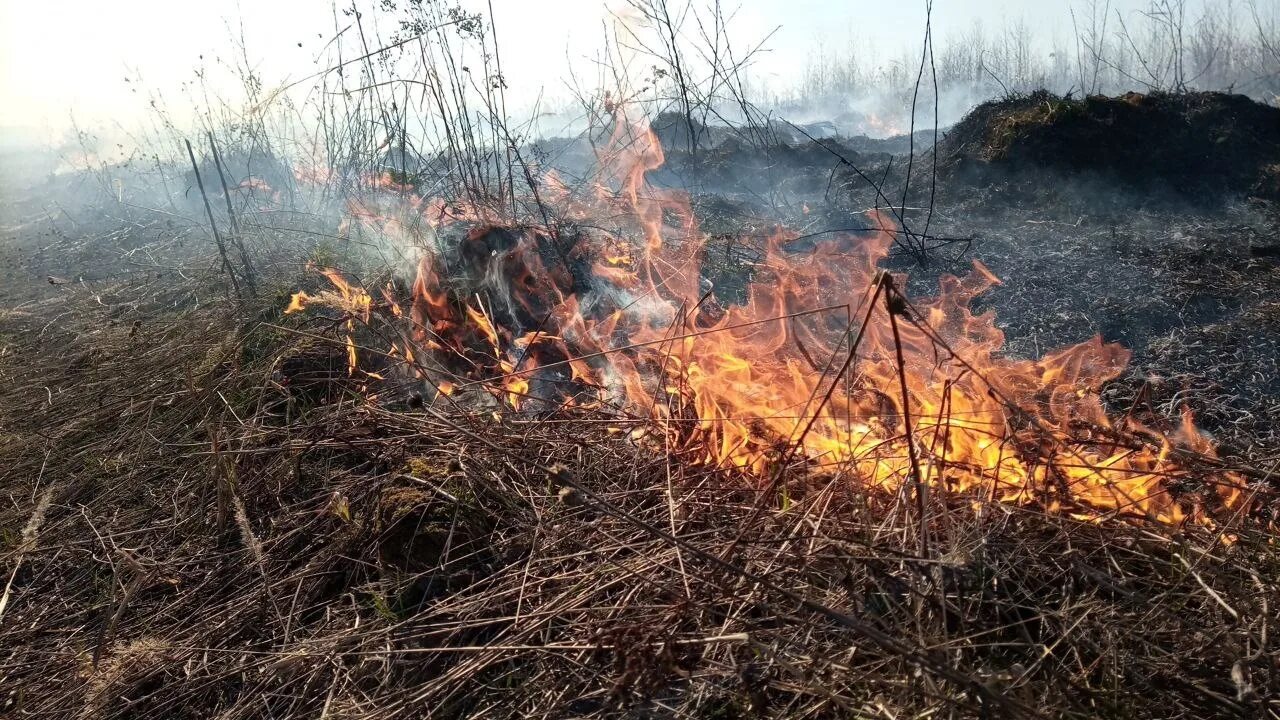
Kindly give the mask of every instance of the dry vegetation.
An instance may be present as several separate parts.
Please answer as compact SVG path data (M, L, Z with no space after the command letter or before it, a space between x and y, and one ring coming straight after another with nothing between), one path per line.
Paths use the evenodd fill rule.
M276 327L276 307L255 316L224 300L184 313L153 313L137 325L85 301L41 337L54 307L5 318L9 352L5 372L5 528L10 576L3 625L5 709L11 717L615 716L737 717L979 715L1198 717L1275 713L1278 554L1273 535L1246 518L1223 519L1234 542L1117 522L1089 524L1035 510L938 496L927 512L934 548L922 558L906 498L865 491L843 478L794 468L782 475L776 492L761 496L730 476L644 450L608 431L610 418L594 415L504 420L458 408L399 408L374 401L345 377L345 353ZM99 295L111 305L135 290L123 287Z
M1013 506L976 494L885 492L785 451L765 483L668 451L657 423L607 408L501 413L493 402L422 398L423 382L386 374L373 327L359 328L361 372L349 372L344 313L332 307L285 316L292 291L326 288L304 265L338 266L368 287L408 294L400 246L350 218L388 195L432 194L492 211L498 218L563 227L539 198L539 159L505 116L500 62L485 22L436 3L410 3L395 38L364 37L345 75L324 74L317 95L301 109L246 75L251 114L206 115L210 135L194 135L190 163L176 127L161 123L154 158L5 189L5 286L0 321L0 717L170 718L611 717L1105 717L1128 718L1280 717L1280 552L1275 533L1276 455L1264 444L1238 456L1189 458L1204 486L1224 464L1241 474L1247 503L1211 509L1213 523L1173 527L1102 513L1080 520L1036 502ZM649 97L685 118L685 163L698 156L698 128L727 103L757 122L737 69L743 62L720 33L676 28L663 1L638 6L656 30L665 70ZM398 70L429 89L420 100L395 103L380 47L414 52ZM737 141L770 156L774 123L752 122L732 129ZM910 187L875 189L874 203L937 181L887 164L882 173ZM586 124L603 126L613 100L583 93ZM315 114L308 139L280 131L287 117ZM76 182L97 189L92 199L50 209ZM466 80L460 58L480 46L483 80ZM207 192L169 190L193 164ZM931 253L928 221L908 238ZM826 159L853 179L851 160Z

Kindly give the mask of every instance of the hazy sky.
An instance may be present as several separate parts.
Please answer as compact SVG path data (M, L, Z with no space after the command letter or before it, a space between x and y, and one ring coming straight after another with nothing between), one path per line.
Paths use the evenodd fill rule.
M171 106L179 105L181 83L191 80L196 67L234 52L227 38L243 29L250 59L270 85L314 73L323 42L335 32L332 5L326 0L207 0L196 2L161 0L0 0L0 126L66 127L70 109L83 123L94 124L115 119L127 122L146 109L146 97L127 78L141 77L145 88L163 90ZM903 49L919 42L924 16L924 0L722 0L724 8L736 8L731 28L739 46L757 41L778 27L755 72L780 84L798 77L811 53L819 46L838 50L871 37L881 57L896 57ZM561 90L566 58L582 58L600 45L602 23L622 0L492 0L509 83L530 96L538 87L554 98ZM935 0L935 25L941 33L969 27L976 18L992 29L1021 18L1043 37L1067 37L1070 31L1069 4L1034 0ZM1141 0L1113 0L1113 6L1131 8L1144 4ZM481 10L486 0L463 0ZM693 0L704 7L709 0Z

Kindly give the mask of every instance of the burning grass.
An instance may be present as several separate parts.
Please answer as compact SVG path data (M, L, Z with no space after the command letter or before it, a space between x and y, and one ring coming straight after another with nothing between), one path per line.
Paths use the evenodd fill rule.
M1269 520L1275 486L1267 466L1227 464L1193 426L1104 412L1096 391L1122 371L1123 350L1096 340L1035 360L1002 359L991 315L970 313L968 301L996 280L979 265L931 299L906 296L902 279L877 268L897 229L890 224L813 249L798 263L781 230L761 249L745 304L717 303L698 280L699 236L680 197L641 185L655 148L634 149L613 182L569 189L558 200L569 220L612 218L606 230L568 223L471 226L479 211L460 206L467 252L423 256L415 283L329 270L298 294L295 273L263 272L261 299L210 300L211 277L116 283L3 315L2 463L9 502L0 513L8 580L0 617L0 711L15 717L613 717L903 717L942 716L1191 717L1277 714L1280 656L1274 645L1280 556ZM619 287L614 306L588 302L586 279ZM836 294L841 310L816 312L822 292ZM395 233L415 225L361 217Z
M1123 373L1130 353L1099 337L1025 361L1001 356L1004 338L992 312L973 314L969 304L1000 281L978 261L965 277L944 276L936 298L907 298L904 279L879 268L903 233L888 213L869 212L864 235L837 235L794 251L799 234L778 228L767 239L742 304L722 302L700 271L706 244L684 193L650 187L644 176L663 164L663 150L646 124L630 121L621 108L585 199L556 182L547 187L545 215L610 218L613 228L567 236L555 225L509 227L479 224L458 241L457 250L423 247L407 310L388 288L376 332L394 339L380 354L402 362L399 373L447 396L457 387L483 386L509 408L553 413L567 408L614 409L626 417L653 420L659 429L653 448L694 464L736 472L749 484L772 488L778 467L798 460L892 494L909 490L922 508L930 491L1033 504L1087 518L1111 515L1214 528L1217 513L1248 512L1244 476L1221 465L1211 442L1198 431L1187 409L1178 428L1161 429L1132 411L1122 418L1109 418L1098 395L1102 385ZM321 296L295 293L286 313L317 304L343 312L351 375L361 372L353 332L356 319L369 325L370 296L333 271L324 271L335 288ZM405 221L375 218L382 230L404 231ZM412 212L425 204L416 196L407 205Z
M1023 359L1003 355L1004 332L971 302L1000 281L979 262L926 298L882 266L894 245L923 262L945 239L906 228L914 161L872 173L905 184L893 218L872 211L855 232L728 234L722 261L712 258L688 195L649 185L665 152L623 97L650 96L655 110L679 93L683 112L665 134L686 136L685 171L770 198L772 219L793 190L825 187L824 208L840 173L885 191L849 160L827 174L833 144L777 149L775 122L751 106L738 71L757 52L731 53L717 4L707 88L665 6L633 3L661 38L651 85L582 94L588 132L563 152L598 151L599 171L582 179L551 171L510 118L494 26L447 3L380 3L400 31L389 42L355 5L310 77L271 90L244 62L246 108L203 108L210 131L194 146L156 104L158 145L185 149L195 190L183 200L158 152L151 156L163 195L82 148L109 206L65 215L72 232L49 245L14 225L48 282L26 296L0 283L14 307L0 314L0 559L0 717L894 717L1279 715L1273 457L1222 458L1181 402L1106 410L1100 391L1123 374L1128 352L1099 338ZM1098 137L1105 113L1146 141L1164 97L1118 101L1043 99L998 118L980 160L1056 159L1044 137L1071 131L1067 167ZM1252 170L1274 128L1226 137L1228 170ZM698 147L727 99L748 122L718 147ZM622 70L644 38L630 32L605 52ZM293 106L285 91L314 79L308 100ZM92 225L117 216L123 228L95 238ZM1227 111L1189 133L1202 144ZM214 246L170 247L209 231ZM1102 134L1128 153L1132 135Z
M218 302L193 314L154 317L137 333L101 324L102 308L85 307L53 338L20 346L27 363L5 366L6 486L16 501L4 511L4 527L22 528L41 506L44 516L32 538L11 536L12 594L0 622L5 713L11 716L210 717L616 716L620 714L726 717L983 715L1194 717L1273 712L1279 658L1273 644L1280 559L1272 534L1242 515L1222 517L1219 531L1237 539L1226 546L1196 527L1183 534L1117 521L1083 522L1032 507L932 494L924 511L932 545L921 555L910 494L875 489L796 463L782 467L770 492L748 488L733 472L650 451L615 433L616 413L581 409L542 419L452 406L396 407L370 397L346 371L341 341L323 395L302 391L279 372L299 353L317 355L315 341L243 319L243 311ZM97 361L88 369L73 359L91 351Z

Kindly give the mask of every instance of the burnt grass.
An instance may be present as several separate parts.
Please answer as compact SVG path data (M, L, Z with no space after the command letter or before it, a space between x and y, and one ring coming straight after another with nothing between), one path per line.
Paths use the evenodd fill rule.
M1225 463L1245 469L1258 509L1248 517L1220 517L1214 531L1109 519L1098 522L935 493L928 508L929 547L922 550L911 502L795 466L782 471L772 494L666 453L639 433L612 432L598 413L495 417L490 407L413 403L401 382L349 379L333 313L282 317L289 291L316 281L299 268L305 259L358 262L345 248L255 236L263 289L255 300L234 301L200 225L104 200L54 204L71 180L6 180L0 200L0 344L0 559L0 718L391 717L1100 717L1133 718L1275 717L1280 711L1280 587L1274 518L1280 389L1280 268L1275 209L1244 177L1188 186L1163 180L1163 160L1148 168L1052 161L1099 152L1041 146L1106 135L1058 132L1135 101L1028 97L983 107L966 121L990 130L1017 120L1017 136L960 125L932 152L908 162L897 144L800 139L770 148L725 140L695 153L675 150L653 180L689 188L709 239L703 266L721 298L740 297L765 238L781 220L804 236L865 225L865 208L898 204L909 225L938 239L926 260L896 253L889 266L911 275L910 293L933 293L939 276L979 258L1005 282L979 301L996 312L1010 353L1027 357L1099 333L1134 350L1132 370L1105 390L1113 410L1174 418L1185 404L1219 442ZM1156 99L1169 115L1201 113L1205 99ZM878 202L864 175L885 188ZM1251 163L1275 146L1250 149Z
M694 156L679 151L654 175L671 186L694 188L695 205L712 239L707 255L708 274L728 296L740 296L765 239L781 222L806 238L794 244L797 253L835 229L866 226L865 209L905 206L902 216L910 228L934 236L924 264L904 250L896 250L887 267L910 274L912 295L933 295L941 273L964 274L976 258L1003 281L974 307L994 310L1010 355L1029 358L1097 334L1133 350L1132 372L1109 391L1114 409L1124 412L1138 395L1143 402L1188 403L1204 426L1233 448L1275 453L1280 413L1280 212L1271 189L1280 165L1280 109L1224 93L1067 98L1042 92L982 104L955 127L939 131L937 157L926 145L913 164L900 154L902 139L884 140L882 153L872 141L821 140L751 151L731 140ZM918 150L931 132L917 131Z

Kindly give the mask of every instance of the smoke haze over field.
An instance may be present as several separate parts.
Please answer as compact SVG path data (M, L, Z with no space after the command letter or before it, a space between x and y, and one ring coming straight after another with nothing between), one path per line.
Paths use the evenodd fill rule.
M179 121L190 117L193 108L221 98L234 105L240 89L229 67L247 64L269 88L304 78L324 68L331 39L352 24L339 8L310 0L238 3L233 0L189 3L142 0L102 3L79 0L0 0L0 125L8 142L35 137L53 139L70 128L72 113L81 127L131 126L143 119L155 97ZM908 58L917 58L925 21L925 1L904 3L831 0L751 0L723 6L730 36L738 53L764 42L765 51L755 56L748 75L763 95L795 100L855 56L866 77L906 76ZM571 94L566 86L571 72L589 86L598 71L593 61L615 17L628 15L624 0L558 0L554 2L495 0L491 3L514 115L563 106ZM989 37L998 37L1008 28L1024 28L1034 54L1051 65L1054 51L1075 50L1073 19L1067 6L1027 1L938 0L932 13L938 44L960 40L980 26ZM360 3L376 36L386 39L397 29L388 15L371 11L378 3ZM966 90L943 98L944 121L964 111L974 100ZM1111 13L1134 20L1150 4L1142 0L1114 0ZM1227 2L1191 0L1186 8L1189 23L1207 7L1226 8ZM1232 5L1238 23L1251 23L1248 4ZM486 0L463 0L464 8L489 15ZM1262 0L1262 17L1274 19L1276 0ZM841 110L820 105L812 110L818 114ZM1086 1L1075 9L1078 18L1088 13ZM699 31L690 20L686 31L692 38Z

